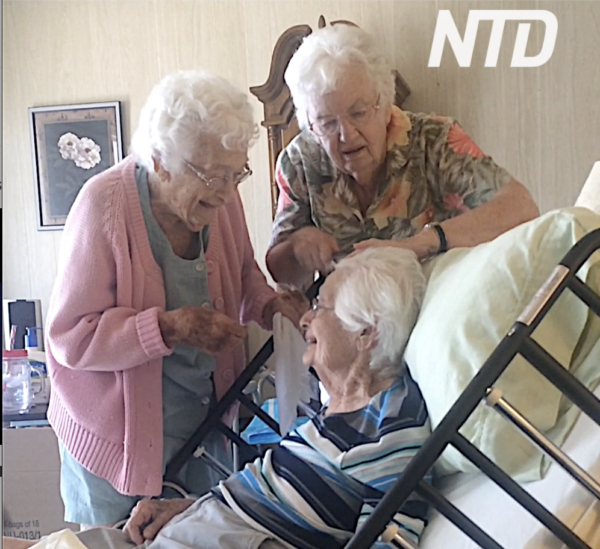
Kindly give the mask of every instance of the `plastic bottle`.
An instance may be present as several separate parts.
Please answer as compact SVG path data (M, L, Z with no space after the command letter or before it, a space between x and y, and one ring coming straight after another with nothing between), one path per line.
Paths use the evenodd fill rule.
M43 350L43 344L42 346L43 339L42 328L38 327L26 327L25 344L25 349L29 351L32 350Z

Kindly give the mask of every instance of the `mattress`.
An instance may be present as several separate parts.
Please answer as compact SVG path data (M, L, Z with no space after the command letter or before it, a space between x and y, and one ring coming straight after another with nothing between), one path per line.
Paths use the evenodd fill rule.
M437 486L443 495L506 549L567 549L565 545L553 536L547 529L492 482L482 474L469 474L459 473L442 479ZM527 491L575 532L594 549L600 549L600 502L574 480L557 464L552 464L545 479L522 485ZM562 448L575 462L589 473L596 481L600 482L600 427L582 412ZM420 549L470 549L479 547L448 520L434 511L420 543ZM600 386L594 393L600 399Z

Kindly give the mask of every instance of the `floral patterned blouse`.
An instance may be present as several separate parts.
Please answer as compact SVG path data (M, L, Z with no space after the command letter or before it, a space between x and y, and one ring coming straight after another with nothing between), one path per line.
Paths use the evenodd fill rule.
M412 113L394 107L388 128L385 178L381 179L375 198L363 218L356 197L352 190L351 177L337 169L323 148L306 131L295 137L279 156L276 168L276 178L280 193L270 245L272 247L285 240L295 231L306 226L313 226L335 237L341 250L350 250L354 243L370 238L385 239L406 238L418 233L428 222L446 220L489 201L500 187L514 179L506 170L500 167L474 143L455 120L451 118Z

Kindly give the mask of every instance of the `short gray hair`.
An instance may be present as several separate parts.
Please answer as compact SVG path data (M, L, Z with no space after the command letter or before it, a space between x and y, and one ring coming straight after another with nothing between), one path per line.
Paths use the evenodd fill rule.
M355 26L343 23L338 23L314 31L304 39L291 59L285 72L285 80L289 88L295 107L299 125L303 130L308 127L307 107L311 98L328 92L334 88L341 73L353 64L362 65L378 91L381 106L393 106L395 94L395 83L388 60L369 33Z
M391 247L369 247L354 256L343 259L336 267L336 271L341 271L345 276L338 289L335 299L335 313L347 329L354 333L370 328L376 331L376 345L372 352L371 361L371 373L375 376L383 378L396 377L403 369L402 355L418 316L425 292L426 280L424 273L415 253L409 250Z
M138 127L132 139L131 152L146 169L153 172L153 157L158 157L166 170L176 174L181 172L183 168L182 155L195 153L194 147L203 135L217 135L226 149L243 151L249 148L258 136L258 130L248 96L236 88L224 78L201 70L178 71L166 77L153 88L141 112Z

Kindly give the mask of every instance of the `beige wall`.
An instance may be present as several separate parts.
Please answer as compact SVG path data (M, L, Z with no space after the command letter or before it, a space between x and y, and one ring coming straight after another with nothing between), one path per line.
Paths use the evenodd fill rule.
M128 144L141 107L150 89L161 77L174 70L200 66L222 74L243 89L263 83L267 78L272 48L280 34L291 25L308 24L315 27L321 13L328 21L347 18L378 35L413 90L406 108L455 115L480 146L528 186L543 211L573 203L593 163L600 158L600 28L600 1L552 2L461 2L344 0L299 1L155 0L99 0L51 1L5 0L3 23L3 185L4 189L3 294L10 298L42 298L45 313L54 278L61 231L37 232L28 107L119 100L123 102L124 142ZM438 9L450 9L462 32L469 9L549 9L559 18L557 46L550 61L540 68L509 68L517 24L507 23L498 68L483 68L491 24L482 23L471 68L460 68L447 45L441 68L426 67ZM262 129L261 139L250 155L256 175L242 190L252 240L261 266L269 238L270 224L266 134ZM533 23L530 56L540 48L543 33L541 24ZM253 97L258 117L263 111Z

